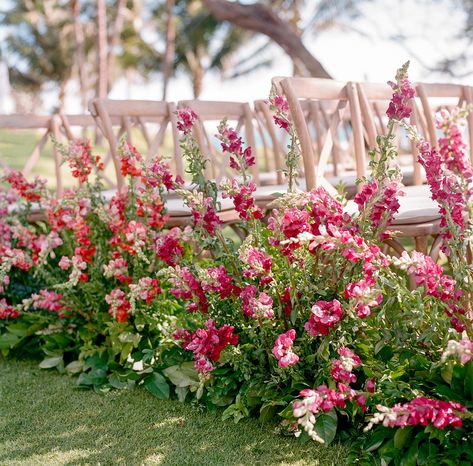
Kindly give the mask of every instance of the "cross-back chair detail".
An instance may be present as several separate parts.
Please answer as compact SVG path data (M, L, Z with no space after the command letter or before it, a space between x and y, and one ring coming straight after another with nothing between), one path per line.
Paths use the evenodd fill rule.
M389 85L382 83L357 83L356 86L362 117L364 133L367 147L372 148L376 146L376 137L386 135L386 130L387 118L385 113L392 95L392 89ZM403 166L404 184L422 185L423 180L421 168L418 162L418 150L415 143L411 141L409 145L409 163L410 167ZM421 114L417 102L413 99L411 103L413 110L411 117L411 123L418 126L419 119ZM395 141L399 146L400 138L399 131L395 133ZM411 173L408 169L408 168L412 169Z
M338 157L340 152L339 141L339 132L348 120L350 125L353 156L357 174L361 176L365 176L365 153L359 105L354 84L314 78L286 78L275 82L286 96L300 143L300 148L302 153L306 186L308 190L321 186L325 187L328 191L334 194L336 190L326 177L329 160L332 156L334 168L338 166L340 161ZM322 113L323 123L319 123L319 140L314 144L307 122L307 112L304 112L304 105L308 105Z
M432 146L438 148L438 133L435 123L435 113L442 108L450 109L456 106L460 106L473 103L473 88L469 86L459 84L429 83L418 83L416 86L416 91L421 103L421 117L425 130L424 135ZM467 115L468 139L470 150L470 158L473 162L473 124L473 113L471 112Z
M110 148L110 154L105 160L105 165L111 160L114 165L117 182L117 187L120 191L124 186L124 181L120 171L120 165L118 151L120 139L124 136L133 143L133 128L136 128L143 138L147 147L146 159L156 155L158 151L163 144L166 130L170 123L173 143L173 158L176 174L183 177L184 169L180 152L176 123L176 110L174 104L160 101L126 100L94 99L89 104L89 109L98 126L107 140ZM150 125L159 126L153 135L151 132Z
M60 135L59 129L60 123L57 116L49 116L22 114L14 114L10 115L0 115L0 128L4 129L17 130L35 131L39 132L39 138L21 171L25 177L30 176L34 168L38 162L51 136L55 136L57 140ZM63 187L60 167L61 165L61 157L59 151L53 146L54 167L56 180L56 194L59 198L63 192ZM0 151L0 165L3 169L9 168L7 162L3 159Z
M278 137L278 128L274 125L273 114L270 109L267 101L263 100L256 100L254 103L254 111L257 123L260 130L260 136L262 140L265 159L265 169L268 173L272 170L276 172L275 184L281 185L284 179L282 170L283 166L282 162L284 150L284 144L281 137Z
M220 152L214 136L217 132L216 123L226 118L237 122L235 129L238 133L244 128L244 136L245 142L251 147L257 162L251 168L251 174L256 184L259 184L259 176L258 161L256 151L256 143L253 122L253 113L248 103L236 102L222 102L191 100L184 100L177 103L178 108L191 108L198 116L198 120L194 127L194 132L197 142L202 153L210 158L210 162L207 166L207 176L211 179L215 179L219 180L227 176L228 164L228 157L224 156ZM213 123L211 126L205 125L206 122Z

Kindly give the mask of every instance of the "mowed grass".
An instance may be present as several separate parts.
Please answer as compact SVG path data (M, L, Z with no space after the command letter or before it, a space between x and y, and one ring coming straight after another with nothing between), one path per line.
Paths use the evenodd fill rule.
M177 401L160 401L140 387L132 391L113 391L103 394L76 389L74 379L38 369L36 363L13 360L0 360L0 462L1 466L22 465L145 465L151 464L184 466L267 465L282 465L305 466L343 464L347 448L337 444L326 447L310 442L302 445L296 438L280 436L274 432L275 424L261 424L256 420L246 420L236 424L230 421L221 421L220 416Z

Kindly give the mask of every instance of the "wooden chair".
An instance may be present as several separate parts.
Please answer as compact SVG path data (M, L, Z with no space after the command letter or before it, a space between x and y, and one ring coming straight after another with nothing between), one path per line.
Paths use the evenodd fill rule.
M263 148L265 172L275 174L272 179L273 183L266 183L281 185L284 181L282 160L285 146L287 144L286 139L286 135L274 124L273 115L266 100L256 100L254 103L254 111Z
M438 148L438 138L439 134L435 124L435 113L443 108L450 109L455 107L473 103L473 87L459 84L418 83L416 86L416 92L420 100L421 105L419 113L419 125L423 130L423 135L433 147ZM473 114L471 111L467 116L467 125L468 139L470 151L470 158L473 163Z
M295 128L299 138L307 190L310 190L318 186L324 186L330 193L335 194L336 190L334 186L338 181L343 181L347 184L353 184L357 176L366 176L365 151L359 105L356 95L356 91L353 85L330 80L311 78L285 78L280 81L279 85L288 102ZM356 173L338 173L337 177L330 179L327 173L327 167L331 159L333 166L338 166L338 161L334 155L334 147L339 133L349 118L351 133L350 137L353 163L356 169ZM319 108L325 107L327 122L319 125L320 141L314 142L311 135L303 107L308 105L308 101L312 107L317 101ZM353 96L350 103L349 95Z
M177 102L179 108L191 108L199 117L198 123L195 127L195 135L200 148L210 159L208 178L219 180L225 177L230 178L234 176L233 172L229 170L229 158L220 152L220 145L214 136L216 132L216 126L223 118L227 118L230 122L234 122L233 126L235 130L241 133L247 144L253 148L256 147L254 128L254 116L248 103L234 102L219 102L191 100ZM260 172L258 158L255 153L256 163L251 168L252 179L256 183L257 187L254 197L257 205L263 209L281 194L287 192L287 187L284 183L280 185L267 184L263 185L262 180L266 174ZM277 177L277 171L270 176Z
M351 125L353 133L353 146L356 169L358 176L367 176L366 151L364 137L365 131L369 127L370 131L375 131L374 121L365 122L367 113L362 111L357 86L353 83L341 83L328 80L312 78L286 78L281 82L281 86L288 101L295 127L299 137L303 157L307 188L312 189L319 186L325 187L329 192L334 193L334 187L325 176L325 169L333 144L333 134L337 130L343 118L343 112L349 107ZM401 237L411 237L415 239L417 249L423 252L427 252L427 238L438 234L440 216L438 210L438 206L425 196L416 194L400 200L401 207L393 222L391 228L399 231ZM337 110L332 114L329 127L320 154L314 154L310 136L299 99L308 99L338 101ZM400 243L393 240L389 244L399 255L404 249ZM380 92L376 86L375 91Z
M117 189L122 190L125 186L125 181L120 171L120 162L118 153L119 141L124 134L133 143L133 128L137 129L146 142L147 148L147 159L155 156L163 143L167 126L170 126L173 143L173 158L175 174L184 178L185 174L183 162L179 144L176 109L175 104L159 101L148 101L96 99L89 103L89 109L97 124L110 145L110 156L114 164L117 180ZM171 195L166 198L166 207L169 218L167 227L190 225L193 220L191 211L182 200ZM231 224L237 222L239 218L238 214L234 209L230 199L219 199L221 207L217 214L224 224Z
M178 135L176 127L176 117L174 104L160 101L126 100L94 99L89 104L89 110L107 141L110 148L110 156L105 161L106 165L111 158L115 169L118 190L124 188L124 180L120 171L120 163L118 153L119 142L122 136L126 136L133 144L137 131L143 139L146 145L146 157L150 158L155 156L163 144L167 127L170 123L173 145L173 158L174 168L177 175L184 176L184 169L180 152Z
M36 137L33 148L30 154L21 170L25 177L31 176L34 170L44 153L49 140L52 135L58 139L60 136L60 120L55 116L43 116L27 114L14 114L10 115L0 115L0 129L10 130L16 134L25 133L30 137L33 132ZM56 187L56 194L59 198L63 192L63 180L61 174L61 156L53 145L52 149ZM0 166L4 169L11 168L9 160L17 155L8 155L6 149L0 149Z

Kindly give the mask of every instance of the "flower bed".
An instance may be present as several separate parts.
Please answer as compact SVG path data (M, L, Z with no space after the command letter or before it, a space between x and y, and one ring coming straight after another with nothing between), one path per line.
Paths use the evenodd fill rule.
M186 191L182 180L173 178L163 159L146 162L126 141L121 144L121 172L128 180L128 190L105 200L99 180L91 175L102 168L87 143L78 141L60 149L81 186L58 201L50 197L40 180L30 184L16 172L5 175L12 188L1 193L0 348L4 354L45 355L40 365L78 375L78 384L101 390L142 385L159 398L175 397L211 408L223 407L223 419L259 416L263 422L278 418L280 432L328 444L336 437L354 442L350 460L373 465L377 457L394 464L445 464L473 461L472 442L473 354L471 311L472 274L469 260L472 223L471 170L460 131L465 109L439 115L438 126L443 132L439 151L430 147L407 122L413 93L405 66L398 71L388 112L388 131L372 152L371 175L355 198L359 211L352 216L346 212L344 199L333 199L321 188L304 194L294 190L298 143L285 100L277 95L270 98L279 125L291 135L287 161L288 193L277 200L267 219L252 197L256 187L247 173L255 159L236 132L223 121L218 128L218 137L238 178L218 185L204 178L205 160L191 134L196 115L188 109L178 112L183 149L195 189ZM449 260L444 267L416 251L397 258L384 253L382 241L395 233L388 230L402 191L400 170L388 169L396 159L393 131L398 124L405 127L410 138L416 138L433 196L441 207L443 250ZM239 245L225 234L218 216L218 193L232 199L247 238ZM179 194L192 210L193 228L166 230L166 197ZM36 203L43 207L47 222L28 223ZM409 290L409 275L413 277L418 288Z

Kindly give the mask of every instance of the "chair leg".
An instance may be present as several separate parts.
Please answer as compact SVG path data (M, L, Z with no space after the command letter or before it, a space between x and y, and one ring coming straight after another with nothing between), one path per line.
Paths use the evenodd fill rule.
M415 247L417 251L427 255L427 250L428 240L426 236L418 236L420 237L415 237Z
M437 261L439 256L440 248L442 244L442 239L440 235L437 235L434 239L433 243L431 247L429 255L435 261Z

